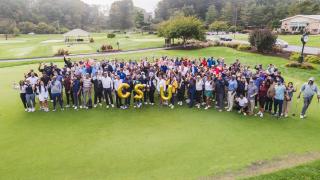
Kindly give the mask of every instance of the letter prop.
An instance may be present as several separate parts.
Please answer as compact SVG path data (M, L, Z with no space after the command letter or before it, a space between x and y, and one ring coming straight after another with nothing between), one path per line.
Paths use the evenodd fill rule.
M162 85L160 88L160 95L162 99L163 100L167 101L171 99L172 97L172 85L169 85L168 90L168 96L166 97L164 93L164 89Z
M137 84L134 89L135 93L136 91L136 96L135 94L134 99L139 99L139 100L143 98L144 94L142 90L140 89L142 89L146 86L145 85L139 84Z
M126 94L123 94L122 91L124 89L128 89L130 87L129 84L125 83L122 83L119 87L117 91L118 96L123 99L125 99L129 97L130 96L130 92L126 92Z

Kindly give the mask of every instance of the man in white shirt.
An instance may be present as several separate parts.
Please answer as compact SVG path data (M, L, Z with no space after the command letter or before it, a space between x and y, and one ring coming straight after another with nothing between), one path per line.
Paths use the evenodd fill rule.
M247 115L248 107L248 99L241 94L240 97L236 98L236 102L238 103L239 114L242 113L246 116Z
M114 107L113 100L112 92L113 86L113 81L110 76L109 77L107 72L104 72L103 77L101 79L103 87L104 96L106 101L106 108L109 108L109 106Z
M25 80L29 80L31 85L33 85L33 86L37 84L38 80L38 77L35 76L34 72L32 72L30 77L29 77Z

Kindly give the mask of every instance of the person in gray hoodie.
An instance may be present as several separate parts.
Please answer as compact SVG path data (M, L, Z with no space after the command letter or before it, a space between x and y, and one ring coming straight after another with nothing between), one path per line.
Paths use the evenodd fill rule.
M51 92L53 100L53 111L56 111L56 104L58 100L59 103L62 111L63 110L64 110L63 106L62 95L62 86L61 82L56 79L56 77L55 75L52 79L52 80L49 85L50 85L51 89Z

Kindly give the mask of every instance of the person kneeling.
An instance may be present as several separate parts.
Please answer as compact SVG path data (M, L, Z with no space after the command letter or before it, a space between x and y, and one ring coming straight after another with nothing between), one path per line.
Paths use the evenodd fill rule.
M241 94L240 97L237 97L236 100L238 107L239 113L243 113L246 117L248 110L248 99Z

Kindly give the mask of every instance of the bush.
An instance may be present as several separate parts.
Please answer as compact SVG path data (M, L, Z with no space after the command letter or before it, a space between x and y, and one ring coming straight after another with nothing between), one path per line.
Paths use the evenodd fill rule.
M116 36L117 35L113 33L109 33L108 35L107 33L107 38L115 38Z
M298 68L302 69L306 69L310 70L315 69L314 66L310 65L312 64L306 63L292 62L289 63L284 66L289 67Z
M307 55L305 58L305 62L313 63L316 64L320 64L320 56L312 55Z
M105 45L105 44L101 46L100 50L103 52L108 52L113 51L113 47L110 45Z
M281 47L277 46L273 46L272 51L272 52L277 53L282 53L283 51L283 49Z
M238 46L242 45L238 42L234 42L234 41L229 42L231 41L220 41L219 45L222 46L233 48L237 49L238 47Z
M55 56L59 56L68 55L70 54L69 51L62 48L60 49L58 49L57 54L56 52Z
M242 51L246 51L251 50L251 46L249 45L244 44L240 44L237 49L237 50Z
M300 53L296 52L292 52L289 58L291 61L298 61L300 56Z
M259 29L252 31L249 35L249 41L251 45L251 46L256 47L259 52L271 51L275 44L277 39L277 35L267 29Z
M90 38L90 43L94 43L94 39L92 38Z

